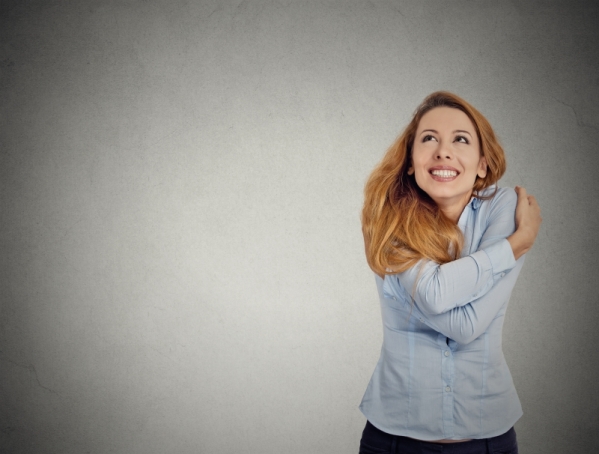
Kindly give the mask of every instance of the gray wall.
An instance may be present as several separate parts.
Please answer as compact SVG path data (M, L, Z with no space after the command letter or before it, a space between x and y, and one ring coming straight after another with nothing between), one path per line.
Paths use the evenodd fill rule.
M507 151L508 171L501 185L522 185L539 198L545 222L512 298L504 333L504 350L526 413L516 426L522 453L587 453L599 451L597 252L599 140L599 8L591 3L504 1L184 1L5 1L0 2L0 151L1 218L0 347L0 451L10 453L354 453L365 421L357 407L378 357L382 333L375 284L363 256L359 218L364 180L424 97L438 88L453 91L475 104L492 122Z

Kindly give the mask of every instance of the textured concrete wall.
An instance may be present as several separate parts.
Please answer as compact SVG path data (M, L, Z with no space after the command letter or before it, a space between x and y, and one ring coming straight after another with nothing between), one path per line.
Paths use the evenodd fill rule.
M492 121L508 153L508 171L503 186L524 185L542 204L544 225L513 295L504 333L504 348L526 415L516 424L522 453L587 453L599 451L598 335L597 256L599 136L599 7L591 3L563 1L207 1L163 0L87 1L0 1L0 186L1 190L0 333L0 451L10 453L355 453L364 421L357 407L377 359L382 335L374 281L363 257L359 220L364 180L427 93L444 88L467 98Z

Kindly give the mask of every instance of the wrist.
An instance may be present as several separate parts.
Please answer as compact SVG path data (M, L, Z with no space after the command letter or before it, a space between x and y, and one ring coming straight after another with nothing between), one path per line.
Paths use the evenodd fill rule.
M532 242L528 238L528 236L523 233L522 230L517 230L516 232L507 238L507 239L511 246L515 259L519 258L527 252L532 246Z

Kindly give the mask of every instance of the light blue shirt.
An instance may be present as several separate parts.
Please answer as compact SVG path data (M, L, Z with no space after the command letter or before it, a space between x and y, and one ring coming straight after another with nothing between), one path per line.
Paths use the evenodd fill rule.
M403 273L376 278L381 307L384 334L381 355L360 406L361 411L372 424L384 432L424 440L482 438L497 436L509 430L522 415L521 405L502 351L502 329L509 298L525 258L516 261L507 238L515 231L515 209L518 195L511 189L501 188L490 201L473 197L457 221L465 240L461 258L443 265L424 260L411 269ZM489 188L483 194L492 194L493 188Z

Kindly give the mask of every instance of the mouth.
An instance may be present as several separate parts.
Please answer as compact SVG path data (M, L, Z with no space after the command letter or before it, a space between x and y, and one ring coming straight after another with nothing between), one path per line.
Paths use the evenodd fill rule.
M429 173L433 178L434 180L439 181L451 181L456 178L461 173L452 167L444 166L440 167L434 167L429 169Z

